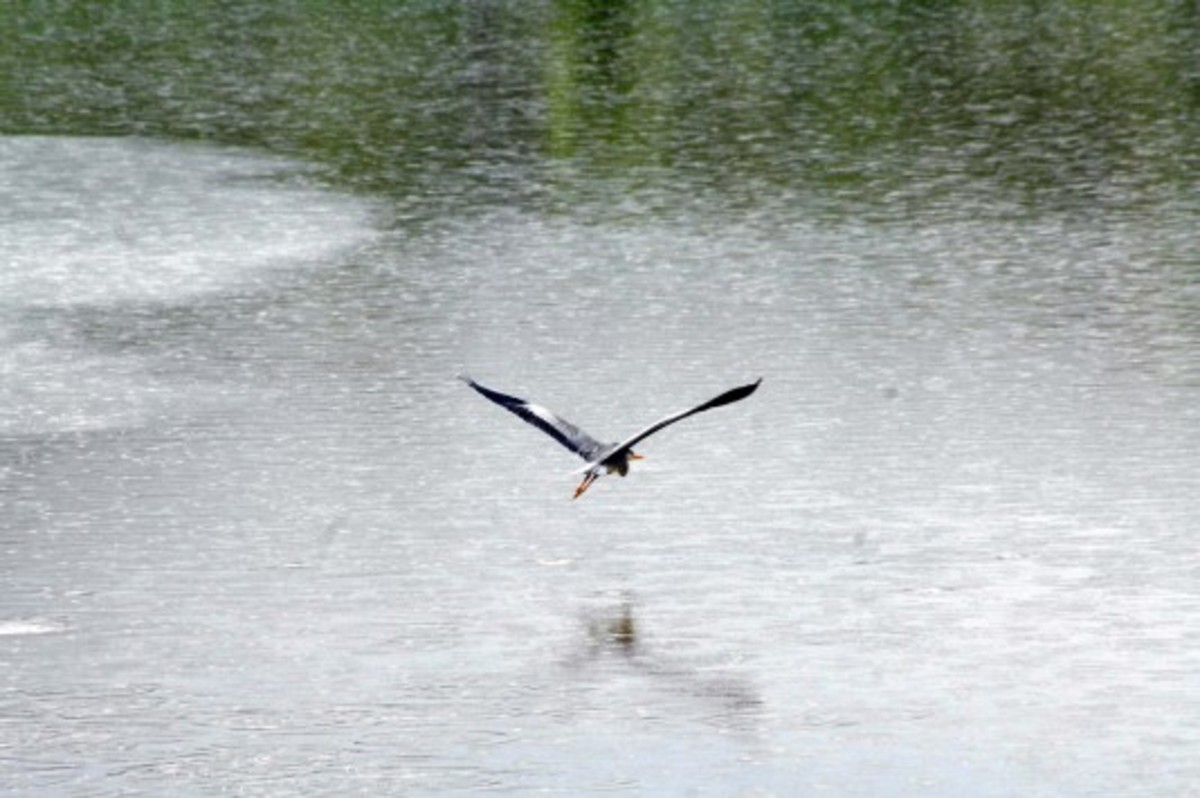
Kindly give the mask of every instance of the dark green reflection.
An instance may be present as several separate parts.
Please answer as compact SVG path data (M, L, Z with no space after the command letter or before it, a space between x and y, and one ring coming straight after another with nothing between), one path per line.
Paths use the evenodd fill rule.
M700 193L732 208L791 201L827 214L921 212L942 207L1006 213L1092 205L1134 207L1194 188L1199 157L1200 11L1192 2L734 2L557 0L545 3L219 3L160 2L11 3L0 17L0 129L8 133L143 135L247 145L296 156L325 167L327 178L353 190L386 193L416 216L498 203L543 207L603 207L626 193L646 195L660 209Z

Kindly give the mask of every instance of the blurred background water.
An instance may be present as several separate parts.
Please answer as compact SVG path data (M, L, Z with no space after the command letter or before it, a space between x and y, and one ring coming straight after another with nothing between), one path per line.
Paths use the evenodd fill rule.
M10 4L0 25L0 792L30 794L1178 795L1200 786L1200 563L1195 542L1200 464L1200 7L1191 2L560 2ZM655 436L627 479L608 478L571 503L577 460L454 380L456 371L554 408L600 438L618 439L661 416L762 375L759 393Z

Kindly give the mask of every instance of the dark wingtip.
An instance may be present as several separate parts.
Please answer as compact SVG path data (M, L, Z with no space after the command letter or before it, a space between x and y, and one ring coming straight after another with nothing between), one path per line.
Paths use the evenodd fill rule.
M748 396L756 391L762 381L761 377L753 382L735 389L735 391L744 392L744 396Z
M755 392L762 381L761 377L757 381L730 390L712 400L702 407L705 409L721 406L742 400L748 397Z
M750 396L757 390L762 381L761 377L752 383L747 384L739 388L734 389L732 393L736 394L736 399L742 399Z

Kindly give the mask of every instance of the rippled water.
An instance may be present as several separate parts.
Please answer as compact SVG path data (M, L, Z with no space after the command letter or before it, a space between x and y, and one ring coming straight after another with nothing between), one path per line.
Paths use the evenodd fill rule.
M1195 780L1197 567L1192 538L1198 453L1194 342L1178 334L1194 290L1186 276L1127 267L1185 246L1192 232L1042 223L700 231L656 223L594 227L507 211L413 236L380 237L362 224L370 209L284 188L267 206L276 225L318 212L335 221L347 246L297 258L325 265L194 293L186 278L169 304L140 294L9 302L10 374L4 475L6 784L17 792L235 789L252 793L607 790L876 794L1078 794L1182 788ZM606 478L574 503L571 456L452 379L459 368L555 408L597 435L615 437L746 378L765 377L759 394L652 438L629 479ZM216 201L188 209L211 254L233 247L221 223L242 190L213 156ZM102 213L84 238L102 254L123 243ZM182 150L168 171L183 176L211 162ZM79 157L110 143L57 143Z
M1187 54L1191 18L1164 5L1137 16L1102 7L1088 25L1062 3L1002 12L708 4L498 5L325 12L164 8L136 21L120 8L79 20L48 11L8 17L0 70L31 90L0 100L0 130L57 134L0 137L0 623L0 793L25 794L467 795L1185 795L1200 782L1200 565L1193 536L1200 513L1200 314ZM456 381L458 371L555 409L601 439L618 439L667 414L761 375L758 393L649 438L628 478L606 477L573 503L579 460Z

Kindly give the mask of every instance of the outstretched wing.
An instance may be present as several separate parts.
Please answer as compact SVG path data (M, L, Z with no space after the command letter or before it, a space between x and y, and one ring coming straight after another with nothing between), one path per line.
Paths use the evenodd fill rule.
M587 461L591 461L599 455L606 447L572 424L543 407L520 398L504 394L482 385L465 375L457 376L481 395L519 417L528 423L547 433L565 447Z
M630 450L634 445L658 431L668 426L695 414L718 407L736 402L746 398L753 394L763 379L759 378L756 382L732 389L695 407L670 415L658 421L619 444L609 451L605 453L606 457Z

